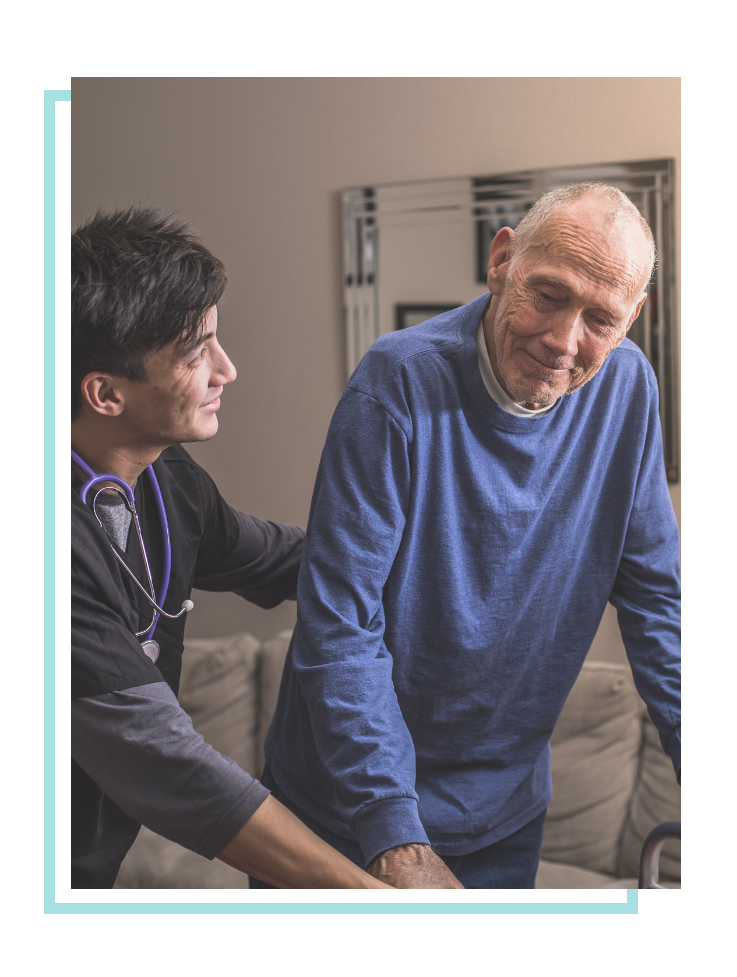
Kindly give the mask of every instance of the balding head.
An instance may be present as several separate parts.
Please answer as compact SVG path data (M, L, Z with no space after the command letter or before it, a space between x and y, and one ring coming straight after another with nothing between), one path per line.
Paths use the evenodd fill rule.
M503 387L515 402L535 408L552 404L558 397L574 392L594 377L611 351L620 344L642 308L655 256L654 242L647 224L625 195L615 188L599 184L581 184L544 195L516 229L502 228L491 243L488 282L493 297L483 323L492 367Z
M590 228L596 228L604 243L618 239L628 252L628 286L631 281L630 275L635 273L644 279L643 292L651 276L656 259L655 241L648 223L626 194L614 186L598 183L580 183L550 191L539 198L516 229L512 247L509 254L510 270L514 269L531 249L547 251L565 243L565 228L573 229L577 224L584 223Z

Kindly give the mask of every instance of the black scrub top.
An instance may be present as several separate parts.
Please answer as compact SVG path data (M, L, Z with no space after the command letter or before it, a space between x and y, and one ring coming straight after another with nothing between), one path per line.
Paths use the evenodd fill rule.
M164 450L153 466L167 511L172 551L171 577L164 610L176 614L194 586L207 591L232 591L263 608L272 608L295 592L304 536L303 529L260 520L233 509L223 500L210 476L178 445ZM155 664L144 654L135 633L147 627L154 611L113 555L111 540L96 519L89 504L83 504L78 493L82 480L72 473L72 551L71 589L72 621L72 698L88 697L164 681L178 694L186 614L176 620L160 617L154 636L161 649ZM121 810L72 759L72 887L107 887L112 885L120 863L141 826ZM136 481L135 499L157 596L160 590L164 551L158 512L147 472ZM126 555L119 550L144 586L147 578L132 523Z

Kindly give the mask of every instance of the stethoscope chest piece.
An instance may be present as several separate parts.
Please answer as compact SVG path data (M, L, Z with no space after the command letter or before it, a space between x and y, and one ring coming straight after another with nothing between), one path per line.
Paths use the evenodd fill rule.
M160 648L158 644L155 640L148 640L141 643L141 648L144 654L154 663L157 661L160 653Z

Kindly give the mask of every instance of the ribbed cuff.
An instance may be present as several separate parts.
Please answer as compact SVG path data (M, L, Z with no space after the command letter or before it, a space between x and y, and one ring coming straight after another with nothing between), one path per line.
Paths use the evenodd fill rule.
M387 850L402 844L417 843L429 844L429 840L419 818L417 801L413 798L405 797L394 797L373 802L359 812L354 821L354 828L367 865L375 858Z
M670 732L665 743L665 751L672 760L679 785L681 781L681 728L680 726Z

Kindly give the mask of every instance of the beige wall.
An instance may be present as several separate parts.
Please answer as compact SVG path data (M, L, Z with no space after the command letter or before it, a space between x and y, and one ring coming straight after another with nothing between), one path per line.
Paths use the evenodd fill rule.
M193 456L209 469L229 502L262 517L304 524L325 431L345 380L341 314L339 190L346 186L534 168L680 156L680 80L651 78L549 79L266 79L79 79L72 84L73 224L103 208L144 202L177 211L188 217L229 270L230 288L221 305L221 339L239 370L239 380L224 395L218 438L192 448ZM223 634L246 628L263 637L294 622L294 605L263 613L231 595L197 595L188 630L191 636ZM593 655L616 658L620 653L616 631L606 617Z

